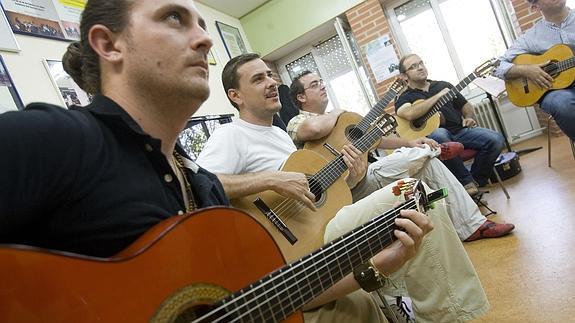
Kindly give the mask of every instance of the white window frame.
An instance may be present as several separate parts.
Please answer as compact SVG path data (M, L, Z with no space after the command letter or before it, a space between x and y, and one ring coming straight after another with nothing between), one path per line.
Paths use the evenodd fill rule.
M445 43L457 76L460 81L467 76L463 70L461 63L459 59L444 18L439 7L439 0L429 0L433 12L438 24L441 33ZM397 7L406 3L411 0L396 0L385 3L385 11L389 18L390 27L393 34L396 38L401 52L405 54L410 53L410 49L407 41L403 34L402 30L394 10ZM501 2L506 0L489 0L494 12L495 17L499 24L504 42L509 46L515 37L515 30L509 30L510 20L505 20L510 18L502 6L505 5ZM462 91L464 97L471 98L481 95L483 91L477 88L471 91L467 88ZM501 22L502 19L505 21Z

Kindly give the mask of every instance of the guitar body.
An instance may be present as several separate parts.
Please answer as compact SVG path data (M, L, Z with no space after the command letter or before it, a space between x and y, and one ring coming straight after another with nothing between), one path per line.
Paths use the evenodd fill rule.
M427 136L435 130L439 128L440 122L440 117L438 113L436 113L428 119L424 124L418 127L414 125L412 121L396 116L396 120L398 125L396 130L399 136L400 137L409 140L417 139L418 138Z
M159 224L119 255L112 258L102 259L48 251L28 247L0 246L0 322L151 322L155 323L172 322L184 311L188 321L193 321L195 313L231 292L239 290L283 265L284 260L272 237L250 216L240 211L227 208L212 208L199 211L189 216L176 216ZM289 316L287 322L304 322L300 312Z
M363 136L366 133L355 126L364 118L360 115L353 112L345 112L339 115L335 126L330 133L330 134L324 137L313 141L305 142L304 149L311 150L319 154L328 160L334 159L335 155L328 149L323 146L327 144L334 148L338 153L342 150L343 146L356 140ZM370 150L376 149L379 142L376 142ZM367 159L367 154L363 158Z
M246 211L257 219L271 234L288 262L298 259L323 245L323 239L326 225L342 207L352 203L351 192L342 176L320 195L316 194L316 204L317 211L313 212L303 205L280 195L273 191L267 191L231 201L234 206ZM327 164L326 159L312 151L303 149L292 153L282 168L283 171L293 171L311 175L316 173ZM277 214L298 239L293 246L253 203L259 196L270 208L274 210ZM309 183L313 193L313 183Z
M520 78L506 81L505 83L509 99L513 103L518 106L523 107L531 106L539 101L544 94L549 90L562 89L571 85L575 80L575 69L571 68L563 71L557 75L550 89L543 89L524 78ZM525 54L519 55L513 60L513 64L541 64L550 61L562 61L574 56L570 47L563 44L559 44L550 48L544 53L540 55Z

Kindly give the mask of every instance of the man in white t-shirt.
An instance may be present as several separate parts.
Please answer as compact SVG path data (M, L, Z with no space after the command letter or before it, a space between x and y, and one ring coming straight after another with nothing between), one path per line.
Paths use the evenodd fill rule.
M245 54L234 58L227 63L223 72L224 88L230 101L240 111L240 119L216 129L200 154L197 163L218 175L229 198L233 199L272 189L283 196L299 200L312 209L314 196L310 191L305 174L279 171L282 164L296 148L287 133L272 125L273 116L281 107L277 91L277 83L271 77L271 71L257 54ZM444 204L427 213L435 229L423 238L422 246L409 262L406 257L393 257L395 247L387 248L375 257L375 265L380 272L390 274L393 282L385 287L396 290L389 295L409 295L412 299L417 320L421 322L451 322L471 319L487 312L489 305L476 273L446 213ZM306 322L386 322L371 299L362 291L354 292L360 287L349 275L327 294L321 296L307 305L305 315ZM327 240L351 230L376 212L390 208L392 201L385 198L386 187L341 210L327 226L326 233ZM366 165L357 149L347 145L342 152L351 174L345 179L351 189L365 176ZM429 229L423 226L423 232Z

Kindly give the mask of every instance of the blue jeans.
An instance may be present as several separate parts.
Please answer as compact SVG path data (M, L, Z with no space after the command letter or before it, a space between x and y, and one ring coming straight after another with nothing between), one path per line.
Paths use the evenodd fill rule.
M543 99L540 105L543 110L551 115L564 133L573 140L575 141L575 86L572 86L566 89L550 91Z
M465 166L459 157L443 161L445 165L464 186L474 180L481 186L487 185L493 167L496 160L504 146L504 139L502 135L497 132L484 128L476 127L474 128L463 128L455 134L444 128L439 128L427 137L429 137L440 143L451 141L459 142L463 144L465 148L477 150L478 152L474 159L470 173Z

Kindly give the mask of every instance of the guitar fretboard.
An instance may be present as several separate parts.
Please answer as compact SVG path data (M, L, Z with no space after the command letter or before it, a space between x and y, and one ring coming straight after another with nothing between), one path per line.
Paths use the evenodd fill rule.
M320 185L321 190L316 190L314 191L322 192L332 185L348 168L343 159L343 155L339 155L338 157L331 161L309 179L312 185ZM375 126L359 139L352 143L357 149L364 153L380 138L388 133L393 127L390 129L382 129L381 127Z
M311 254L276 271L257 282L235 293L216 304L216 310L209 313L195 322L256 322L281 321L337 282L359 265L365 262L396 239L393 233L395 228L394 219L399 216L399 210L413 208L417 205L413 199L395 208L388 211L341 237L334 240Z
M360 122L355 126L362 132L360 133L365 133L374 122L380 118L388 104L389 104L398 93L392 89L396 84L394 84L386 93L383 98L376 103L376 104Z
M575 67L575 56L569 58L562 61L557 62L553 64L550 64L552 67L548 72L546 68L545 71L552 75L560 73L568 69Z
M478 77L473 73L465 78L461 81L453 88L446 94L441 97L433 106L429 111L422 116L412 122L416 125L423 125L430 118L436 113L447 103L454 99L457 95L459 93L473 81Z

